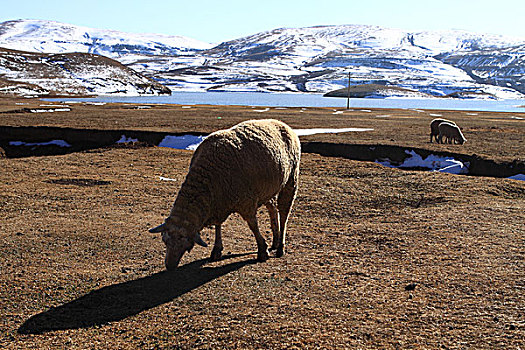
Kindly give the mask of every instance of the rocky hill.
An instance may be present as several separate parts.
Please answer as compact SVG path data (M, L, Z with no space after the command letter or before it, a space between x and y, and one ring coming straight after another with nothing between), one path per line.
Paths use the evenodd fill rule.
M36 53L12 50L0 48L0 93L9 95L28 96L79 95L97 95L120 94L132 95L145 94L169 94L171 90L161 84L144 76L114 60L103 56L86 53L74 53L52 54Z

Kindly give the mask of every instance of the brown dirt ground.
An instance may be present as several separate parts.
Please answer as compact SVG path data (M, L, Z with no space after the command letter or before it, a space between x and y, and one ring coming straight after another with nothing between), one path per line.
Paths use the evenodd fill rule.
M164 247L160 238L146 231L167 215L188 168L192 152L154 147L113 147L59 156L0 159L0 257L0 348L75 348L96 349L235 348L264 349L283 348L380 348L519 349L525 346L525 181L389 169L373 163L303 154L301 169L301 184L289 227L286 256L257 264L255 241L246 224L235 214L224 223L225 260L207 263L211 248L197 247L183 258L179 270L165 273L163 263ZM525 113L383 110L353 110L334 115L334 109L308 108L273 109L261 114L262 108L207 106L155 106L150 109L131 109L127 106L71 104L72 112L0 114L0 125L46 125L85 128L207 132L230 126L244 119L267 117L278 118L297 128L322 127L373 127L373 132L308 136L303 140L400 145L478 155L497 160L524 159L525 123ZM463 146L428 144L428 127L434 113L461 124L468 142ZM0 99L0 113L50 102ZM260 223L270 237L267 215L261 210ZM212 230L204 229L203 238L212 244ZM176 181L160 181L160 175Z

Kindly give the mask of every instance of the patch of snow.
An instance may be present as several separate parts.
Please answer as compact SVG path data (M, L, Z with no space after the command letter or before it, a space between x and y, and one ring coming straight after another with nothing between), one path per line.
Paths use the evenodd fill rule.
M159 176L159 179L162 181L178 181L175 179L169 178L161 176Z
M195 150L202 141L204 140L205 136L200 136L188 135L178 136L168 135L157 145L160 147L165 147L179 149L191 150Z
M33 113L45 113L62 112L68 112L72 110L69 108L56 108L54 109L30 109L30 112Z
M55 145L61 147L71 147L71 145L65 141L63 140L52 140L52 141L37 143L29 143L21 141L11 141L10 140L9 145L14 146L40 146Z
M253 112L257 112L261 113L266 112L270 110L270 108L264 108L266 109L258 110L253 110Z
M131 138L129 137L124 136L126 135L121 135L121 138L115 143L125 143L134 142L138 142L138 139Z
M354 132L358 132L371 131L375 129L369 128L342 128L338 129L320 128L314 128L312 129L294 129L295 133L299 136L305 136L317 134L322 133L333 133Z
M518 180L525 181L525 174L519 174L515 175L507 178L509 179Z
M428 115L431 115L429 116L436 117L441 117L444 115L440 114L432 113Z
M442 157L434 155L430 155L424 159L414 151L408 151L407 149L406 153L410 155L402 164L397 165L393 164L390 160L376 161L377 163L388 167L399 168L428 168L429 170L454 174L468 174L469 163L462 163L462 162L450 157Z

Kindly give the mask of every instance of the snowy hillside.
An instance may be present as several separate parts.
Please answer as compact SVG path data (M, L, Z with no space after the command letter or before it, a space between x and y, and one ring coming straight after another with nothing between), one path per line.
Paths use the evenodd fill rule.
M410 33L404 31L373 26L327 26L293 29L280 29L257 34L221 44L215 48L207 51L214 68L221 68L225 73L223 90L239 84L234 81L240 77L228 73L233 70L252 77L250 84L254 89L280 90L284 87L290 90L324 92L344 87L347 80L347 72L351 72L353 84L371 83L397 86L437 96L441 96L460 91L476 92L481 95L492 94L502 97L519 97L515 81L524 75L525 66L508 61L509 50L515 50L513 54L524 59L525 51L517 45L525 41L493 35L481 35L458 31ZM476 66L476 60L470 60L481 52L489 53L492 60L500 63L489 67L490 74L498 74L502 87L487 85L491 81L482 81L471 76L470 71L465 69L468 65ZM444 59L454 52L463 58L462 64ZM513 67L511 74L501 73L509 65Z
M198 89L232 91L295 91L324 93L346 87L348 71L352 77L352 84L373 84L394 86L415 91L404 96L411 97L425 95L438 96L452 95L473 98L524 98L525 86L520 84L525 72L523 61L525 55L524 40L492 35L482 35L459 31L409 33L405 31L374 26L347 25L277 29L223 43L192 57L168 57L137 61L127 60L126 64L168 85L173 89ZM479 71L496 79L482 79L471 74ZM477 66L480 54L486 56L484 62L493 62L482 67ZM509 59L509 51L513 54L514 59ZM395 96L403 96L398 90Z
M0 47L52 53L73 52L90 52L112 57L127 66L175 90L270 91L294 91L324 93L346 87L348 72L352 77L352 84L369 84L393 86L420 94L443 96L447 95L486 98L525 98L525 38L509 38L496 35L470 33L462 31L411 32L374 26L348 25L277 29L222 43L216 47L187 38L152 34L131 34L113 31L92 29L53 22L20 20L0 23Z
M433 56L440 53L488 48L504 48L525 42L525 40L510 39L495 35L482 35L459 31L426 32L412 33L396 29L383 28L377 26L355 25L341 25L337 26L323 26L304 28L284 28L261 33L224 43L214 49L220 53L229 53L237 57L241 56L248 57L254 55L278 53L309 59L330 53L364 49L379 52L387 52L396 51L407 57L422 56ZM295 63L302 63L298 59Z
M132 54L145 55L177 55L209 48L213 45L180 36L172 36L157 34L135 34L109 30L96 29L50 21L38 20L16 20L0 23L0 46L6 48L25 51L52 53L77 52L92 53L114 58Z
M525 44L498 50L491 48L483 49L467 52L454 52L441 55L438 58L445 63L459 68L465 71L473 79L477 82L483 84L490 84L514 89L525 94Z

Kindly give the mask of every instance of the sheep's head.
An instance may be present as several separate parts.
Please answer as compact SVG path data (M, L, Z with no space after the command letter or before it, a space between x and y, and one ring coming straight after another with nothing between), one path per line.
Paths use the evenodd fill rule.
M162 233L162 239L166 246L165 267L166 265L167 270L172 270L177 267L183 255L186 251L190 252L195 243L205 247L207 246L200 236L199 232L192 234L182 227L174 223L169 217L163 224L149 230L152 233Z

